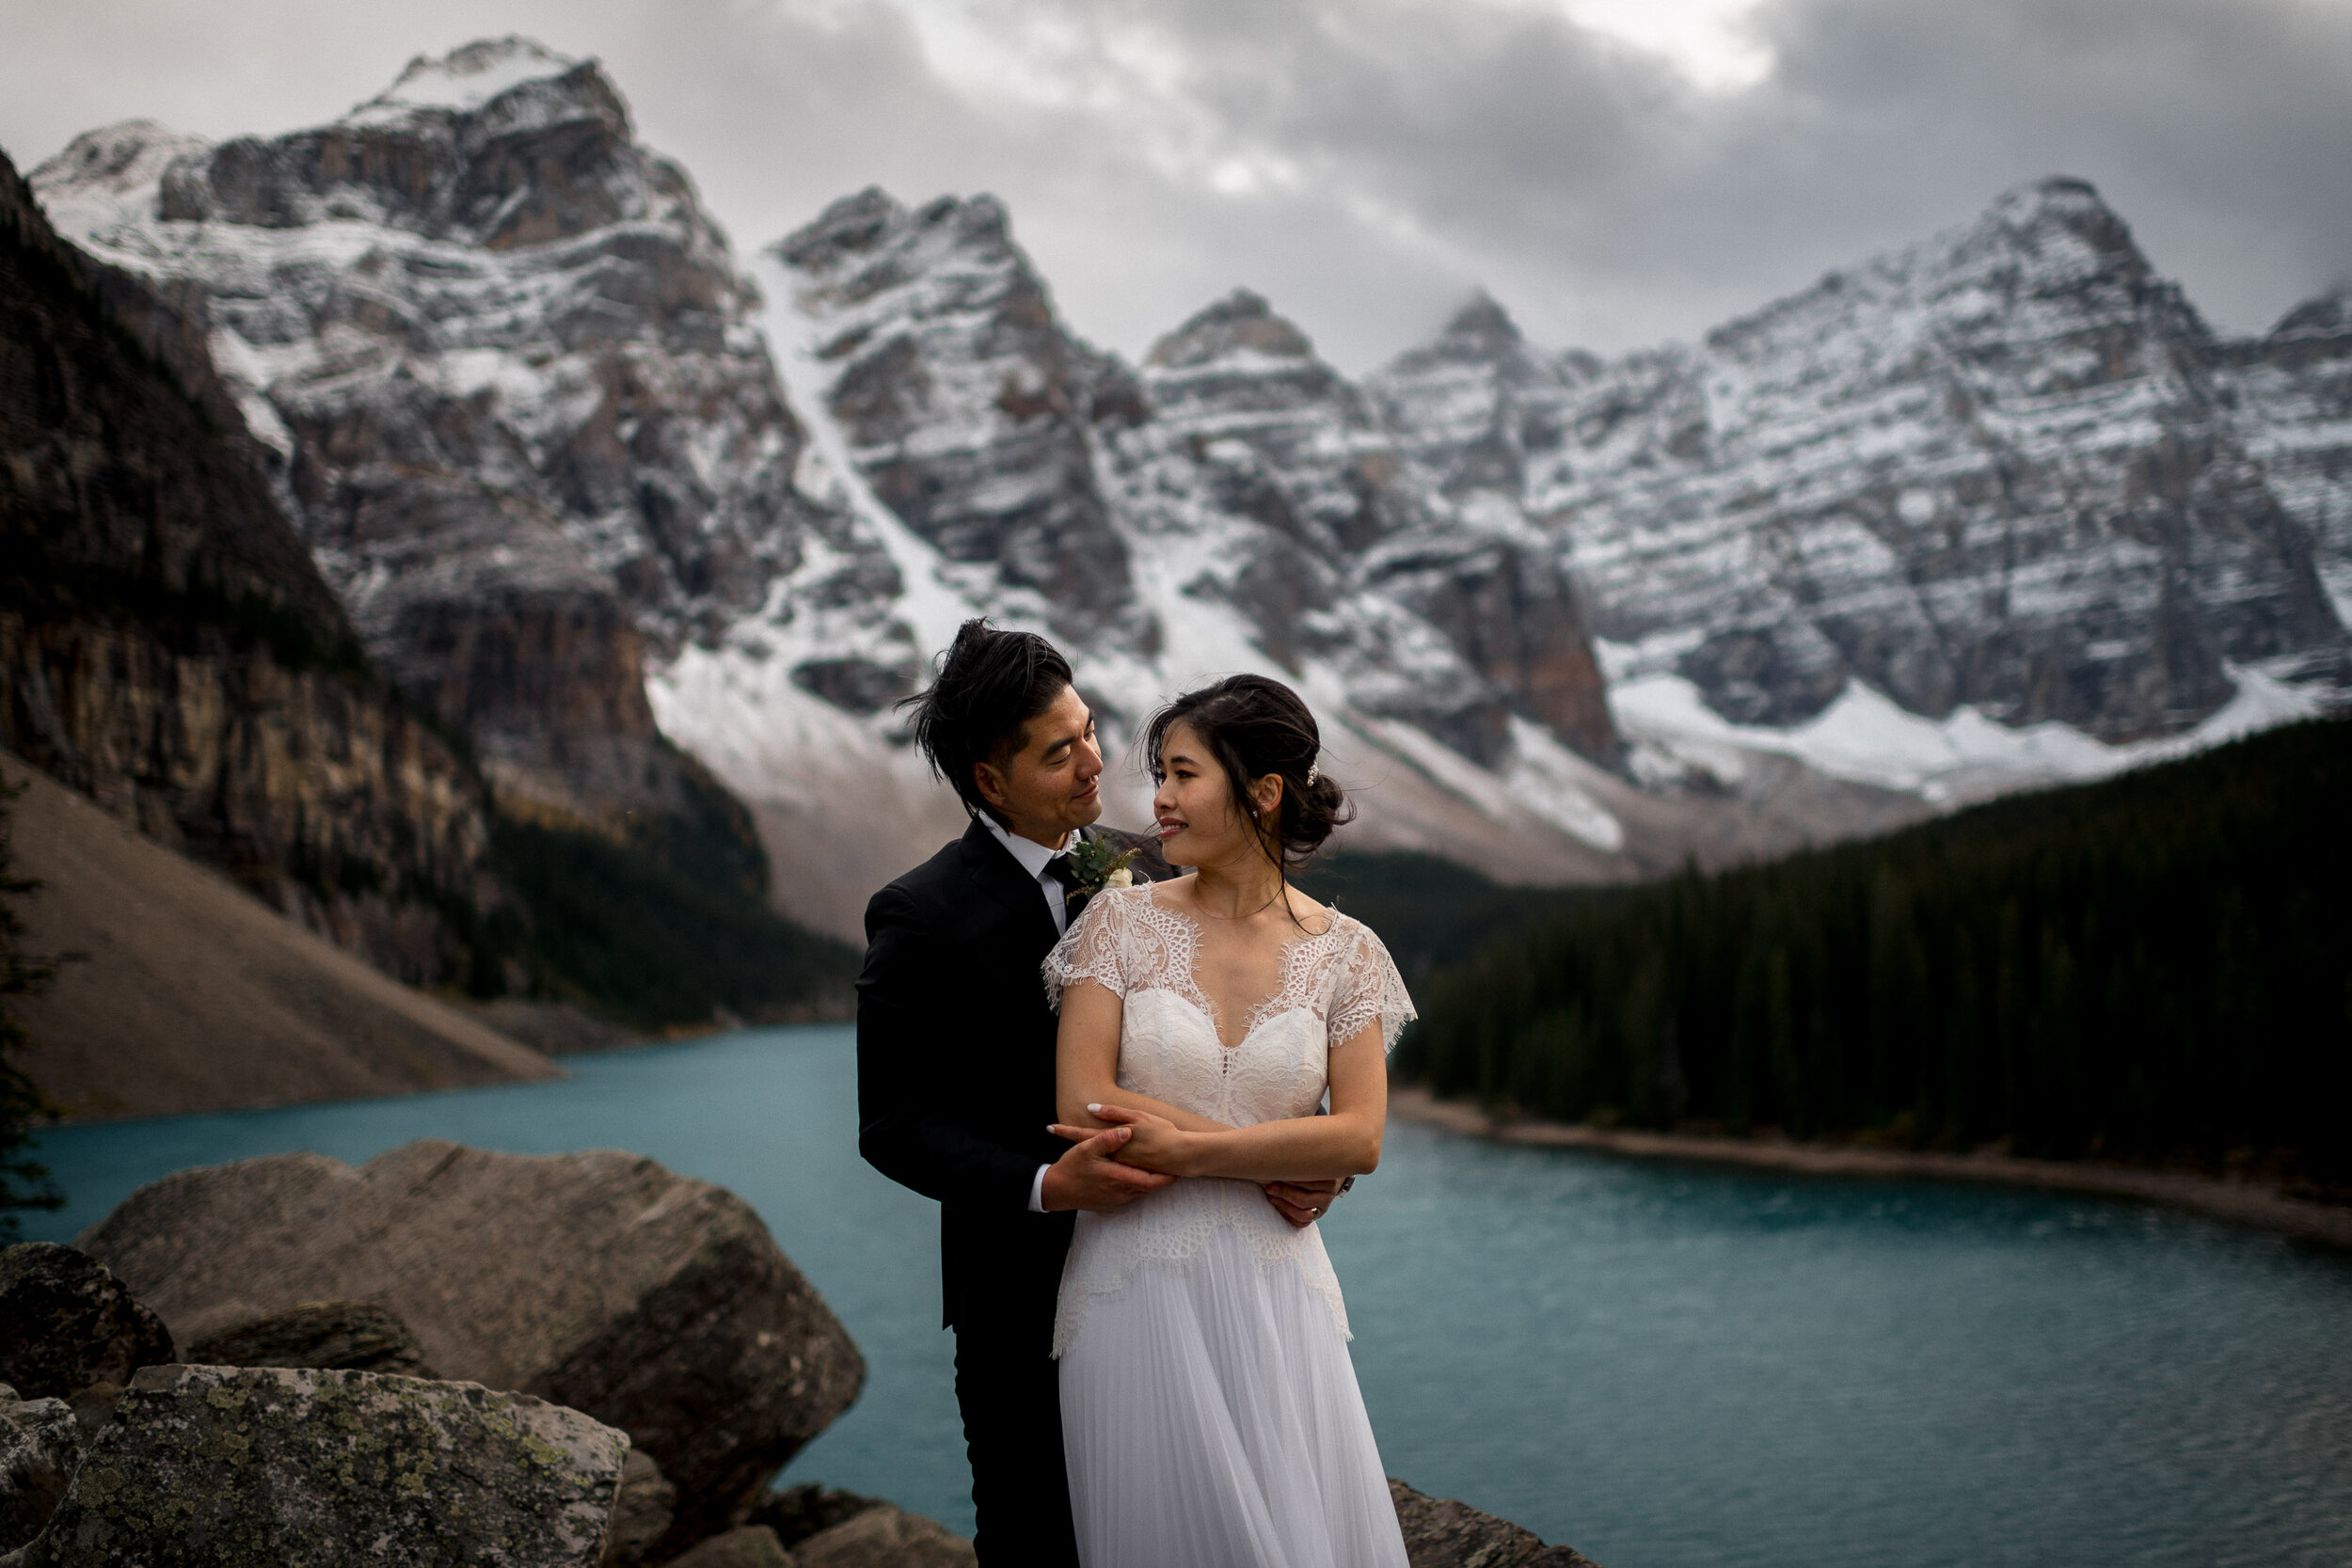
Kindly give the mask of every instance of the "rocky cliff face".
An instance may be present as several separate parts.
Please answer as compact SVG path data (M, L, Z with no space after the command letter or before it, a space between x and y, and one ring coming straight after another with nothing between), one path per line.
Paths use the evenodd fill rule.
M152 835L222 867L282 910L409 978L440 978L464 963L465 952L435 901L477 897L488 844L480 786L449 744L363 673L348 622L245 452L218 422L218 388L177 379L158 361L186 337L182 316L134 279L91 267L53 234L14 169L0 166L0 741Z
M2352 625L2352 289L2313 299L2287 314L2267 336L2256 341L2224 345L2220 378L2234 405L2236 428L2246 448L2260 463L2280 503L2311 535L2320 575L2340 616Z
M1450 500L1399 446L1364 395L1315 355L1305 336L1246 290L1203 310L1152 347L1143 372L1152 417L1113 439L1124 497L1141 530L1184 542L1206 569L1184 591L1230 601L1248 616L1257 641L1289 664L1326 660L1341 673L1353 708L1415 724L1486 768L1506 769L1517 755L1515 714L1594 760L1613 760L1616 740L1578 603L1542 538L1508 508Z
M1739 724L1790 727L1814 719L1857 681L1912 714L1942 720L1963 705L2011 728L2055 721L2111 742L2186 730L2231 699L2235 669L2331 690L2352 676L2344 627L2320 587L2310 534L2280 501L2270 475L2221 405L2211 337L2176 288L2156 277L2120 219L2082 182L2056 179L2010 193L1974 224L1852 269L1709 334L1700 346L1638 354L1609 365L1533 356L1489 307L1467 312L1432 349L1404 359L1379 380L1388 406L1455 484L1512 496L1558 537L1605 637L1631 647L1628 672L1668 671L1692 683L1717 716Z
M890 513L953 566L970 572L973 594L1000 613L1043 621L1069 641L1149 654L1157 644L1158 627L1137 610L1129 548L1101 485L1092 432L1098 421L1132 420L1142 412L1132 374L1063 331L1044 286L1009 237L1005 213L993 198L941 199L912 213L877 189L835 204L775 248L796 277L796 303L818 334L814 356L828 372L818 391L858 474Z
M208 147L138 122L88 134L34 173L42 199L80 241L108 261L202 297L211 350L310 546L381 668L473 736L503 795L595 822L636 809L678 809L691 786L659 743L640 665L760 605L771 578L796 563L809 513L791 484L802 439L749 316L755 301L682 172L637 145L623 100L599 70L508 39L414 62L390 89L328 126Z

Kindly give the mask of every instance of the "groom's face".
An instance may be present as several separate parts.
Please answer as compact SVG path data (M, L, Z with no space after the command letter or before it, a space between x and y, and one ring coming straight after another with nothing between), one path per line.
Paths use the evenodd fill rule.
M1057 848L1069 832L1096 821L1102 808L1099 782L1104 767L1091 712L1074 689L1065 687L1050 707L1024 728L1018 748L1000 765L983 762L976 766L976 780L984 798L1007 816L1012 833Z

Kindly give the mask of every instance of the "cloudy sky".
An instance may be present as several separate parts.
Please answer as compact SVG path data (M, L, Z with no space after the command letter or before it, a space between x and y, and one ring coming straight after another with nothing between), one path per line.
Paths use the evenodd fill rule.
M305 0L0 0L0 150L28 168L84 128L139 116L215 137L320 122L381 89L413 55L510 30L603 62L632 102L643 138L685 164L740 248L767 244L845 193L874 182L913 202L942 193L995 192L1078 331L1133 356L1202 303L1241 283L1266 293L1345 369L1361 372L1429 334L1470 286L1485 285L1543 342L1613 350L1694 334L1833 268L1970 217L2004 188L2052 172L2090 178L2217 325L2249 332L2352 274L2352 0L405 0L398 6Z

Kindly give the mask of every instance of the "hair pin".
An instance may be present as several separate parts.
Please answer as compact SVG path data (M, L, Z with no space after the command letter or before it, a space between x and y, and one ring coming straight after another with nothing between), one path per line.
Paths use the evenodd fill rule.
M1320 778L1319 764L1311 762L1305 777L1305 784L1311 786L1316 784Z

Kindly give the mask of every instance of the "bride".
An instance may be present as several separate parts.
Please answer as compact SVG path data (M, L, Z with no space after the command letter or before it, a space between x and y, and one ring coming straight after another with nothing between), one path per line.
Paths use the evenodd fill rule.
M1059 1006L1057 1132L1074 1140L1117 1124L1132 1128L1123 1161L1184 1179L1117 1212L1081 1213L1062 1279L1054 1336L1076 1538L1085 1568L1405 1568L1406 1554L1345 1343L1350 1337L1339 1286L1315 1227L1293 1229L1255 1184L1339 1179L1375 1168L1386 1113L1385 1053L1414 1012L1398 973L1371 929L1291 888L1285 877L1344 819L1345 795L1317 769L1318 728L1300 698L1275 680L1244 674L1184 695L1154 718L1146 737L1166 857L1193 875L1097 894L1044 965Z

